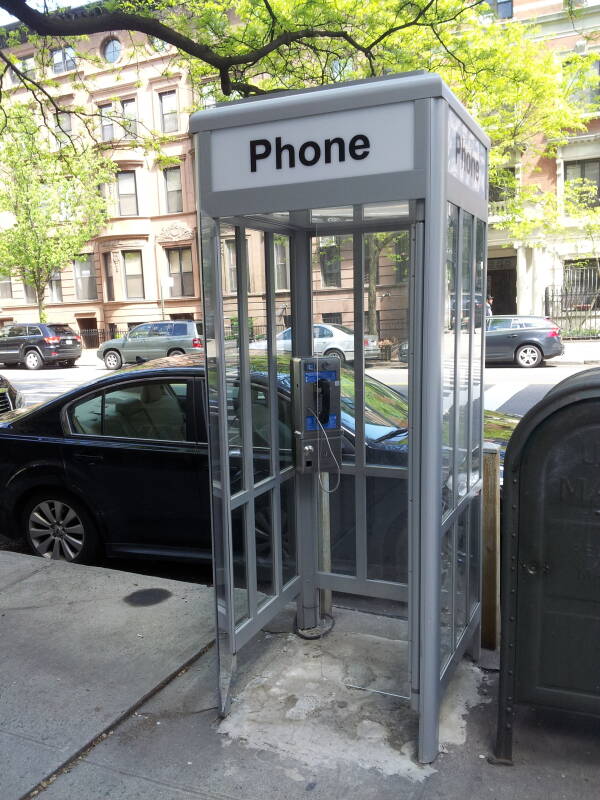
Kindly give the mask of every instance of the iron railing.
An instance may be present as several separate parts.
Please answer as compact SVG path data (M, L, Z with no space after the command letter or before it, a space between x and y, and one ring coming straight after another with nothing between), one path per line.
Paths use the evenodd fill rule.
M560 326L563 336L567 338L586 339L593 339L600 338L600 286L596 287L591 282L585 283L576 282L572 284L546 287L544 297L544 313Z

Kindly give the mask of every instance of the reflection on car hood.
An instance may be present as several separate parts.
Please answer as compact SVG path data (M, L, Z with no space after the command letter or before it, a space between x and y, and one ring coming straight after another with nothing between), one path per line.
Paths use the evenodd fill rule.
M101 351L111 346L117 346L122 344L124 338L120 337L122 338L117 338L108 340L99 345L98 351Z

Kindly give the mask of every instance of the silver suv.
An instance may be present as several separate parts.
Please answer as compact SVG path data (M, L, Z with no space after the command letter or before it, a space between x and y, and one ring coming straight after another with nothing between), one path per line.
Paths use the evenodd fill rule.
M126 335L119 339L113 339L103 343L97 351L97 357L103 360L108 369L115 370L127 363L134 363L162 357L197 352L204 352L204 346L199 322L184 320L176 320L142 324L131 329Z

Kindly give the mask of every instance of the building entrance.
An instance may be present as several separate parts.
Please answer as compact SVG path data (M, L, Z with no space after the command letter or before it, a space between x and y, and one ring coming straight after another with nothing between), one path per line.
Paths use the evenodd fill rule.
M222 713L226 713L237 652L290 601L296 600L298 628L318 627L324 591L385 602L406 623L396 691L420 713L419 759L430 762L437 755L439 698L456 662L468 648L476 652L480 617L481 393L486 191L486 140L437 76L418 74L229 105L191 117L196 142L205 312L214 563Z

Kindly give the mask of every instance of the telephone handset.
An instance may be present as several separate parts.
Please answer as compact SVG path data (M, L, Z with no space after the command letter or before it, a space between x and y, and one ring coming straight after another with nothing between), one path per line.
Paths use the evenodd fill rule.
M337 357L292 358L295 457L297 469L302 472L338 471L341 455L340 361Z
M329 422L331 403L331 380L324 378L318 378L314 385L315 389L315 403L313 407L317 415L319 422L324 425Z

